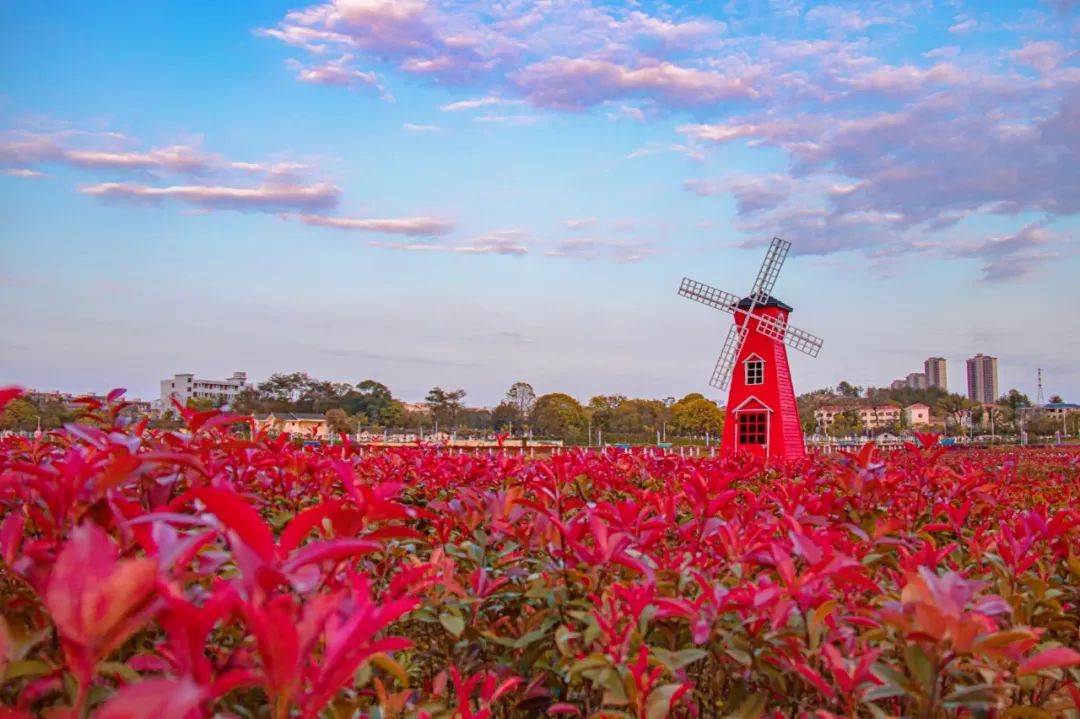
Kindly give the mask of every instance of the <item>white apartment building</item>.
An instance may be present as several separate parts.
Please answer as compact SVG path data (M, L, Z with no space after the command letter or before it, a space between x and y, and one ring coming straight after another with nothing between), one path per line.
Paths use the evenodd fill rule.
M197 378L192 374L176 374L170 379L160 380L160 401L163 409L170 409L174 398L183 405L193 398L212 400L216 404L231 402L246 386L246 372L234 372L229 378L222 380L210 380Z
M908 388L912 389L921 390L927 389L929 387L927 374L914 372L908 374L905 379Z
M975 356L967 360L967 376L968 398L974 401L982 403L994 403L998 397L998 373L997 358L979 353Z
M947 376L946 359L939 357L931 357L924 361L924 374L926 375L928 386L934 388L939 388L947 391Z

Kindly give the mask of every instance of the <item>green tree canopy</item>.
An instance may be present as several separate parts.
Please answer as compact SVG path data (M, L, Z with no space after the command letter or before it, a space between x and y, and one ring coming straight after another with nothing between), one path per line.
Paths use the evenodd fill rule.
M701 396L690 395L672 406L672 413L671 426L678 432L683 434L704 435L707 431L710 435L719 436L722 432L725 418L725 414L716 403Z
M36 430L38 424L39 416L37 408L30 400L23 397L19 397L10 401L5 407L0 417L0 429L26 432Z
M429 391L425 399L437 421L447 428L455 427L458 416L463 408L463 400L466 395L465 389L445 390L437 386Z
M543 436L559 437L564 439L585 435L588 425L588 419L584 410L579 402L571 396L561 393L544 394L536 400L532 415L532 424L535 432Z

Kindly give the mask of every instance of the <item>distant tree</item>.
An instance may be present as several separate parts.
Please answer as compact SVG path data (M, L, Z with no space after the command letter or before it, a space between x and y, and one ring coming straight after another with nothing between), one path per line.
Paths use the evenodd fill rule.
M1030 399L1027 395L1014 388L1010 390L997 400L997 404L1009 407L1014 413L1018 409L1032 406Z
M359 423L358 418L354 416L350 416L345 410L339 408L335 408L327 411L325 415L329 426L329 430L334 434L355 434Z
M436 386L431 389L425 398L426 402L431 409L435 419L448 429L455 427L458 416L463 407L462 399L467 395L463 389L452 390L448 391Z
M39 415L36 407L31 401L22 397L9 401L0 415L0 429L26 432L36 430L38 425Z
M210 398L194 397L189 397L186 403L187 408L201 412L213 409L217 406L217 402Z
M839 395L843 397L858 398L862 395L863 387L853 385L845 381L841 381L838 385L836 390Z
M76 413L61 402L53 400L47 400L40 402L37 406L37 411L41 421L41 425L43 429L56 429L60 427L65 423L73 421L76 417Z
M400 427L404 426L406 413L402 402L396 400L392 400L381 408L376 419L369 418L369 422L384 427Z
M859 412L855 410L846 410L834 416L832 420L828 425L826 429L826 434L835 437L846 437L860 434L865 430Z
M516 415L514 419L519 423L523 423L527 422L536 401L536 395L532 385L526 382L520 381L514 383L507 392L505 397L504 402L514 408Z
M588 421L585 411L577 400L563 393L552 393L538 397L534 406L531 421L535 432L540 435L566 439L582 437L586 434Z
M590 398L587 408L593 427L609 433L612 429L612 422L617 409L627 398L622 395L599 395Z
M492 414L492 422L493 428L500 431L504 431L511 428L519 429L523 429L519 415L518 408L507 401L503 401L496 406Z
M700 435L707 433L714 436L718 436L722 434L725 417L724 411L714 402L699 395L695 398L689 398L694 395L690 395L674 404L671 409L672 413L671 426L673 430L681 434Z
M1061 395L1054 394L1049 399L1049 403L1054 404L1065 402L1064 401Z
M936 413L942 416L945 420L946 431L948 430L950 419L955 424L959 424L964 415L972 409L977 404L959 394L947 394L939 400L934 407Z
M390 407L394 401L392 394L387 386L374 380L368 379L356 384L345 393L343 407L353 413L362 413L372 424L386 426L392 423L386 421L384 414L391 412Z

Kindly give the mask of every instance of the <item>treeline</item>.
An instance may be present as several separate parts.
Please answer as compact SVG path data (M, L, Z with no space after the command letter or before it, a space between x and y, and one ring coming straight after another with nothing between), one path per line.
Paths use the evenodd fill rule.
M563 392L537 396L529 382L514 382L496 408L467 408L465 390L432 387L419 407L397 400L386 385L370 379L353 384L324 381L299 372L276 374L242 392L229 409L246 414L277 412L309 412L325 414L335 430L352 434L360 430L407 429L441 430L462 433L507 432L514 436L535 436L584 443L601 439L606 442L656 440L658 432L661 439L718 436L723 429L724 413L714 402L695 392L681 399L640 399L617 395L597 395L584 404ZM196 400L199 406L211 406L206 400Z

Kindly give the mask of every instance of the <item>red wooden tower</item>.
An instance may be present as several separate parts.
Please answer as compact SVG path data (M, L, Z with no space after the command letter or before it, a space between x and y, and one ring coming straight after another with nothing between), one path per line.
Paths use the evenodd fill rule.
M744 451L763 457L803 458L806 454L786 352L786 345L816 357L822 345L821 339L788 324L788 316L793 309L770 294L790 246L789 242L774 237L750 294L744 298L684 277L678 294L735 315L734 320L709 383L720 390L728 389L727 412L720 451L727 454Z

